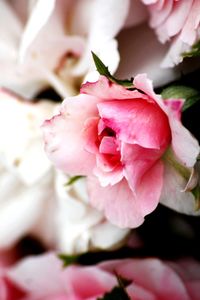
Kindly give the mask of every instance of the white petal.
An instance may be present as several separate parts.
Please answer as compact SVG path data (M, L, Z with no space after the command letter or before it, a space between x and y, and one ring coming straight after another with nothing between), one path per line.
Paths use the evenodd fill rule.
M103 214L98 211L89 205L88 200L88 195L86 189L85 179L80 179L71 186L69 187L63 186L67 181L67 177L58 172L56 184L58 205L57 220L57 228L58 248L62 251L69 254L85 252L91 249L106 249L114 247L123 242L129 231L120 229L112 225L104 218Z
M48 20L52 13L55 6L56 1L54 0L50 0L48 1L48 5L44 2L46 1L39 0L38 0L34 8L23 35L20 47L20 49L19 56L22 61L24 57L28 48L29 48L31 44L34 40L38 33Z
M45 155L43 147L42 133L40 127L44 119L51 115L56 105L49 102L42 101L36 104L29 103L13 94L9 93L8 91L0 90L0 136L1 140L0 151L0 160L5 167L15 173L25 184L32 184L41 178L50 168L51 164Z
M4 248L11 247L15 243L23 236L29 232L31 228L37 221L43 209L43 202L46 198L46 190L47 186L46 180L40 183L41 185L36 185L29 188L25 186L11 174L7 173L5 170L1 172L0 185L4 187L0 194L1 199L0 202L0 248Z
M128 12L129 4L129 0L103 0L95 0L91 12L92 16L91 17L90 31L88 33L88 39L87 48L84 55L81 59L74 71L74 75L75 74L83 73L87 71L88 67L92 61L91 50L105 60L105 62L111 70L109 71L114 71L118 64L119 58L118 53L114 52L113 51L116 46L116 42L113 41L114 38L123 26L125 22ZM112 58L112 53L115 55ZM110 58L112 59L110 63Z

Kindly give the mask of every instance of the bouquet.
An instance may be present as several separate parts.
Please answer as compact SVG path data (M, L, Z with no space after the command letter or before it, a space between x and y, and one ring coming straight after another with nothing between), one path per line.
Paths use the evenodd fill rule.
M200 300L200 250L199 246L200 204L200 145L199 124L200 90L199 82L200 70L200 2L196 0L51 0L19 1L1 0L0 5L0 138L0 300L136 300L165 299Z

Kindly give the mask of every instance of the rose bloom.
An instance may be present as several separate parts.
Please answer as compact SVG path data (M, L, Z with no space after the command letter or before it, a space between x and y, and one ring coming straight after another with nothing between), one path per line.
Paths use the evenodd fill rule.
M43 243L46 247L50 247L71 254L84 252L94 248L105 249L116 247L124 242L129 232L127 229L123 230L109 223L100 212L90 206L84 178L78 180L71 185L66 185L70 178L55 169L45 155L40 127L44 119L51 116L56 109L57 104L46 100L41 100L37 102L31 102L5 90L0 90L0 137L1 141L0 148L0 250L10 248L26 235L32 235Z
M197 0L183 1L185 0L164 0L166 1L158 0L142 0L143 3L146 4L150 14L150 25L155 31L157 35L159 40L163 43L170 41L171 45L167 54L163 61L162 66L165 67L172 67L177 64L181 62L183 58L181 54L184 52L190 51L192 45L194 45L200 38L200 2Z
M22 298L24 300L84 300L95 300L103 296L106 292L110 292L117 284L116 274L131 281L126 288L126 290L131 299L136 300L170 299L183 300L195 300L199 299L200 285L200 266L198 262L189 260L177 263L165 262L155 258L137 259L128 259L104 262L93 266L82 267L80 266L69 266L63 269L62 262L53 254L47 254L40 256L26 258L10 269L7 273L8 278L26 293L26 297Z
M31 97L43 89L49 86L54 88L62 97L78 93L77 88L85 75L93 68L90 52L92 48L107 64L112 72L115 71L119 62L119 55L116 42L115 37L125 22L129 7L129 0L108 0L104 1L94 0L80 0L76 1L54 0L49 0L47 5L45 1L41 0L36 1L24 0L16 1L2 0L0 3L0 61L1 67L0 82L0 86L6 87L18 92L24 96Z
M183 101L170 99L164 102L161 98L153 92L152 84L145 74L136 76L133 82L135 90L129 90L108 80L104 75L96 83L87 83L82 86L80 95L65 99L60 109L60 113L44 123L43 128L46 152L57 167L70 174L87 175L89 197L92 204L100 210L104 211L107 218L113 223L121 227L137 227L144 221L144 217L155 209L160 199L178 210L193 214L197 214L195 207L195 198L192 193L183 191L190 180L192 170L199 152L199 147L198 143L180 122L180 114ZM177 175L173 183L173 169ZM194 187L190 185L190 190Z

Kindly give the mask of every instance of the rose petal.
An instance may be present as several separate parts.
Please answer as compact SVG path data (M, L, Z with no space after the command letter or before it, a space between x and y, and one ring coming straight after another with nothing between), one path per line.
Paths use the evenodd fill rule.
M100 76L97 82L90 83L90 82L83 84L80 90L81 93L84 94L92 95L98 97L103 100L104 99L109 99L107 100L116 99L135 99L133 98L149 99L144 94L140 93L137 91L130 91L119 85L111 82L104 76Z
M97 98L86 95L82 95L72 98L67 98L61 107L60 114L54 117L50 120L45 121L42 127L43 129L46 146L46 150L49 157L55 164L59 168L69 173L76 175L86 175L91 172L95 164L95 160L94 155L90 153L85 150L87 132L84 131L84 123L86 119L92 117L96 115L96 103L98 100Z
M170 141L170 130L168 121L167 117L163 111L158 107L156 103L140 99L130 100L123 100L123 102L115 100L116 101L107 101L97 104L100 116L103 120L106 126L111 129L115 132L118 139L126 143L137 144L143 147L149 148L160 149L165 148ZM159 121L159 128L157 125Z
M191 192L187 191L183 192L184 189L187 183L183 176L178 173L175 168L168 163L165 162L164 177L164 183L161 195L160 202L168 207L177 211L183 213L190 215L200 215L200 210L196 211L196 203L194 195Z

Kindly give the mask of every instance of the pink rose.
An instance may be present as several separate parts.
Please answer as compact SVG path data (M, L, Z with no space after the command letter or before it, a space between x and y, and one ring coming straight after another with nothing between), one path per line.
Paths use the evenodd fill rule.
M152 83L147 79L145 73L134 77L134 90L130 90L111 82L107 78L102 76L97 82L84 84L81 89L81 94L73 98L67 98L63 103L60 110L60 114L47 121L43 124L46 151L50 159L55 163L57 167L73 175L77 174L88 176L88 189L91 202L94 206L103 211L109 220L121 227L137 227L144 221L144 217L155 209L160 199L163 185L164 164L162 158L168 148L172 147L172 151L185 168L192 168L195 164L199 149L198 143L180 123L180 110L182 106L182 100L172 100L163 102L161 98L153 92Z
M106 292L110 292L117 285L116 274L131 281L126 290L132 300L137 300L161 299L166 300L172 299L181 300L195 300L199 299L200 287L200 268L199 263L192 261L176 263L165 262L155 258L139 259L128 259L104 262L94 266L80 267L82 266L71 266L63 268L62 263L54 254L46 254L42 256L32 257L25 259L11 269L8 274L9 278L26 292L28 296L23 300L95 300L103 296Z
M156 33L159 39L163 43L169 41L173 42L163 62L163 67L171 67L181 62L183 58L181 55L182 53L190 50L191 46L199 40L200 36L199 32L200 28L200 2L197 0L189 0L191 1L183 0L179 1L175 0L142 0L143 3L147 5L150 13L150 23L151 27L155 29Z

